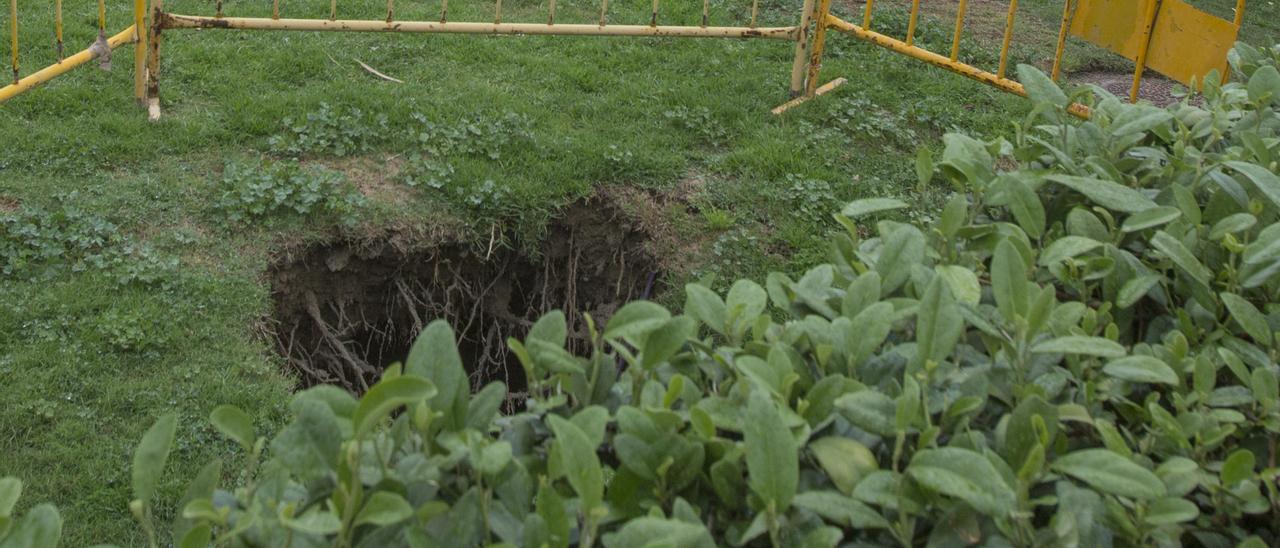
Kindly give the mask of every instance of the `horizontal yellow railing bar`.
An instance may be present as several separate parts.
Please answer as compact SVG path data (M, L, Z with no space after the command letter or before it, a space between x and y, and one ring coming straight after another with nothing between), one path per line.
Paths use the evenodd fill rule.
M87 63L96 58L95 52L90 49L85 49L65 59L59 63L49 66L23 78L13 84L0 88L0 102L4 101L40 85L79 66ZM123 45L132 43L136 40L135 27L131 26L117 34L108 38L107 42L109 46L113 50Z
M820 23L829 27L873 44L945 69L1008 92L1023 96L1027 95L1023 85L1017 82L957 61L953 61L947 57L906 43L892 37L868 30L829 14ZM1089 117L1089 107L1073 103L1068 110L1074 115L1084 118Z
M432 22L357 20L277 19L258 18L207 17L171 14L161 14L159 23L161 29L212 28L274 30L375 32L478 34L576 35L623 36L719 37L768 38L796 41L799 35L799 27L691 27L667 26L517 23Z

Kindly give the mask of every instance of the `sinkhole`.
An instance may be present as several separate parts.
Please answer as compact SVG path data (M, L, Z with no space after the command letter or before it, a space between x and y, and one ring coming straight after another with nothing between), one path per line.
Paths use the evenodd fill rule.
M647 247L648 235L607 200L595 196L566 206L550 223L541 244L531 253L515 249L484 249L454 241L405 248L386 237L372 241L332 240L305 247L277 261L269 270L274 313L271 331L277 348L304 387L330 383L360 394L373 384L388 365L405 359L418 333L433 320L443 318L453 326L473 390L498 379L508 385L508 404L522 403L526 384L523 368L505 344L508 337L524 338L535 320L548 311L562 309L568 318L571 350L582 351L587 340L584 312L601 326L616 309L630 300L651 297L663 274Z

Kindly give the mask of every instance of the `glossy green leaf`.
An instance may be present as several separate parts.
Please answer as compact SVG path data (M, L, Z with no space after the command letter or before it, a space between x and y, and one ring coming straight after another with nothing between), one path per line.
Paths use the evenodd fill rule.
M0 517L7 517L12 515L12 511L21 495L23 487L22 481L15 477L0 477Z
M356 437L361 437L368 433L384 418L397 408L403 406L421 402L437 395L436 385L426 379L415 376L402 376L382 381L373 386L362 398L352 418Z
M1044 250L1039 259L1039 264L1043 266L1049 266L1055 263L1087 253L1103 245L1101 242L1080 236L1065 236L1053 242Z
M844 417L851 423L869 432L884 436L894 436L897 431L895 426L896 406L894 400L875 390L863 390L845 395L836 400L836 405Z
M1046 179L1076 191L1090 199L1095 204L1113 210L1129 213L1137 213L1158 206L1154 202L1139 192L1123 185L1110 181L1095 178L1056 174L1046 176Z
M637 341L652 331L659 328L671 319L671 314L667 309L658 304L642 300L630 302L616 311L610 318L604 333L605 339L625 339L631 341Z
M657 517L642 517L629 521L616 532L605 535L603 540L606 548L640 548L661 547L684 548L713 548L717 545L704 525Z
M0 538L0 546L7 548L41 548L58 546L63 533L63 521L57 509L52 504L39 504L31 509L13 524L8 534Z
M1028 96L1035 104L1047 104L1062 107L1068 106L1069 100L1058 84L1034 66L1023 64L1018 64L1016 70L1018 79L1025 87Z
M840 493L829 491L809 491L796 496L794 501L796 506L813 512L831 522L844 528L863 529L881 528L886 529L891 527L888 521L876 511L869 506Z
M1050 465L1052 469L1082 481L1099 491L1138 500L1153 500L1164 496L1166 492L1165 486L1157 476L1149 470L1120 455L1105 449L1085 449L1073 452L1059 458Z
M171 413L162 416L147 430L135 450L132 469L132 482L134 498L143 501L150 500L163 473L174 437L176 428L176 414Z
M716 332L723 334L726 322L726 305L719 295L704 286L697 284L689 284L685 286L686 292L685 313L689 315Z
M988 458L971 450L953 447L920 450L912 459L906 470L910 477L930 490L965 501L975 509L993 517L1005 517L1015 509L1016 495L1013 490L1004 480Z
M1181 217L1182 213L1178 208L1165 206L1161 206L1142 211L1129 216L1121 226L1121 230L1126 233L1131 233L1163 225L1173 221Z
M1029 283L1027 279L1026 266L1021 255L1007 239L997 245L991 264L992 291L1001 314L1007 321L1019 316L1024 316L1029 307Z
M922 364L930 361L941 362L949 357L963 333L964 321L946 282L940 277L935 277L921 297L916 317L917 361Z
M839 490L846 494L851 493L861 479L879 468L874 455L865 445L855 440L839 436L829 436L815 440L808 445L819 464Z
M1242 175L1251 182L1258 191L1275 207L1280 207L1280 175L1262 166L1250 163L1238 161L1229 161L1224 164Z
M1144 519L1148 524L1160 526L1192 521L1199 516L1199 509L1193 502L1180 498L1173 498L1169 497L1155 500L1149 504Z
M373 493L357 513L354 523L357 526L367 524L379 526L386 526L406 520L413 515L413 509L403 497L393 492L380 490Z
M213 410L209 420L218 431L237 443L246 450L251 450L255 442L256 437L253 426L252 418L246 413L237 407L229 405L221 405Z
M1253 453L1247 449L1237 449L1231 453L1223 463L1220 472L1220 477L1223 485L1229 487L1233 487L1237 484L1253 477L1256 459Z
M791 432L785 425L774 401L762 390L752 390L743 420L743 430L749 483L752 490L780 513L786 511L796 493L799 477L799 467L796 444Z
M470 384L458 350L454 333L448 322L441 320L431 322L419 335L411 349L405 365L405 375L424 378L434 385L436 391L430 403L432 409L446 416L446 424L455 430L464 427L468 396L470 392ZM534 352L534 348L530 347L530 352Z
M1271 345L1273 333L1265 316L1250 302L1237 294L1223 291L1220 296L1230 314L1231 318L1240 325L1253 340L1263 345Z
M908 207L908 204L900 200L889 198L870 198L853 201L847 204L843 209L841 213L845 216L852 219L878 212L904 208Z
M579 496L584 515L589 513L601 504L603 497L604 479L600 461L594 445L583 431L571 422L560 417L552 415L547 419L562 453L562 459L569 482Z
M1136 382L1175 385L1179 385L1179 377L1169 366L1155 357L1136 355L1110 361L1103 368L1104 373L1116 378L1132 382Z
M1106 358L1119 358L1126 354L1125 348L1116 342L1100 337L1076 336L1065 336L1056 338L1036 344L1031 351L1038 353L1052 353L1095 356Z

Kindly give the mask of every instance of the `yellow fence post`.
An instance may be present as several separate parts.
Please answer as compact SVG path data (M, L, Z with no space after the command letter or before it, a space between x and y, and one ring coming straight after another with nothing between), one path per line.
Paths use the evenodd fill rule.
M19 52L18 29L17 0L10 0L11 44L11 54L13 81L15 85L19 82Z
M151 0L151 24L148 28L147 59L146 63L147 85L146 95L147 99L148 117L152 120L157 120L160 115L159 92L160 56L162 21L164 16L163 7L163 0Z
M1135 104L1138 99L1142 77L1145 70L1146 60L1156 17L1159 0L1147 0L1144 16L1144 25L1141 37L1141 42L1135 62L1135 69L1130 94L1130 102Z
M953 38L949 60L953 62L958 61L959 50L967 7L967 0L960 0L957 13Z
M1070 27L1073 10L1074 0L1064 0L1064 6L1058 38L1056 46L1054 59L1051 72L1051 78L1056 82L1060 75L1062 58L1064 53L1067 35Z
M61 63L64 57L63 36L62 7L62 0L55 0L55 44L58 63Z
M134 37L135 41L134 56L134 77L135 83L134 90L135 98L145 107L146 96L146 69L147 37L148 33L146 25L146 0L134 0Z
M825 43L826 27L826 20L829 13L832 0L820 0L818 8L815 12L815 27L812 47L810 53L805 88L805 96L812 96L817 87Z
M1010 48L1013 31L1017 6L1017 0L1010 0L1010 5L1008 10L997 74L997 78L1004 78L1007 70L1009 48Z
M905 42L908 45L914 45L914 37L916 30L920 5L920 0L913 0L909 18L907 34Z
M809 38L808 34L814 7L814 0L804 0L799 25L799 33L796 46L791 75L790 94L792 98L798 97L804 93L804 85L805 65L808 59L807 51L809 46Z

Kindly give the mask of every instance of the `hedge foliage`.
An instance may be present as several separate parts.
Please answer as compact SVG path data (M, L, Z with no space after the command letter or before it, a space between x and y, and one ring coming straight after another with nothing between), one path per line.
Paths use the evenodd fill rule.
M328 385L300 392L291 403L293 421L269 441L257 434L251 416L230 406L214 410L212 424L246 450L237 485L218 485L228 474L214 461L192 483L171 532L179 546L475 546L819 546L856 545L948 546L1277 545L1280 541L1280 503L1276 464L1280 414L1277 378L1280 274L1280 50L1241 46L1233 52L1230 84L1208 79L1202 94L1167 108L1127 104L1096 88L1069 96L1034 68L1018 70L1036 107L1009 141L948 135L937 162L922 154L918 171L953 184L954 195L930 227L883 220L904 202L886 198L856 201L835 217L847 230L833 239L830 260L796 279L773 273L764 285L740 279L724 294L689 284L684 310L673 312L653 302L634 301L589 331L590 354L570 354L565 316L557 311L540 318L524 340L509 341L528 377L528 401L518 413L500 414L508 389L498 382L473 393L451 329L441 321L426 327L407 358L360 399ZM151 500L176 428L172 416L160 418L140 444L134 463L135 513L152 539L159 537ZM61 529L56 510L46 504L10 517L21 483L0 480L0 544L49 546ZM1064 110L1072 99L1090 102L1094 116L1077 123Z

